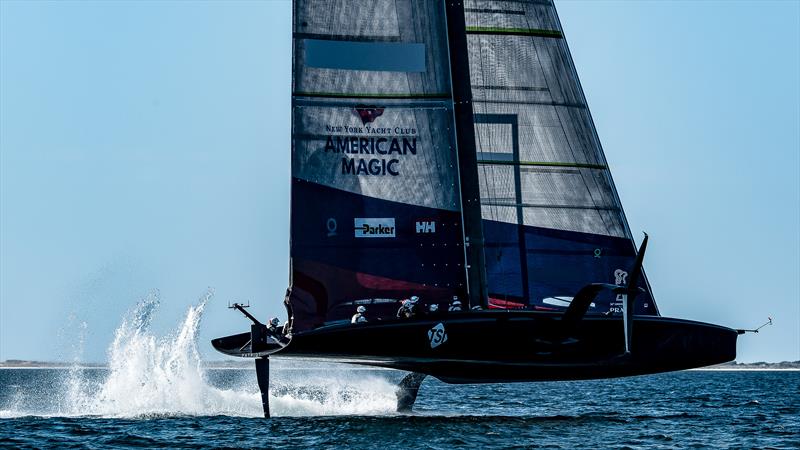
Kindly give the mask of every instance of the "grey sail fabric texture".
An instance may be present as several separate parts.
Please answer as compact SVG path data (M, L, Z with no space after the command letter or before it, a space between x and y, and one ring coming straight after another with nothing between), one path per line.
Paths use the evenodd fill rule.
M581 286L593 282L622 283L635 255L635 245L617 194L553 3L548 0L468 0L464 3L481 198L490 297L517 305L557 309L565 307ZM641 286L647 291L636 309L639 314L659 314L645 278ZM593 312L620 313L621 302L613 295L594 303Z
M629 238L620 203L614 192L612 181L553 6L546 1L467 1L466 13L474 107L476 118L476 137L480 163L482 201L484 218L527 225ZM518 209L522 210L520 223Z

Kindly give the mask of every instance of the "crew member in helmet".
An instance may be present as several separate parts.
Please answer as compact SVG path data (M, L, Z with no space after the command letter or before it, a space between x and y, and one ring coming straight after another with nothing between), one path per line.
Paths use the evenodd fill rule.
M397 318L404 318L406 317L406 313L410 305L409 304L410 300L408 299L403 299L401 302L400 307L397 312L396 315Z
M440 315L439 305L437 303L433 303L429 305L428 306L427 315L430 316L435 317Z
M278 327L280 323L278 317L272 317L269 321L267 326L269 333L273 335L277 335L281 334L282 330Z
M452 300L448 308L448 312L457 312L462 311L462 305L458 297L459 296L453 296Z
M408 299L403 301L397 313L397 317L400 318L410 319L416 317L419 311L419 297L415 296L412 296Z
M352 324L362 323L366 323L367 322L367 318L365 317L366 307L362 305L357 307L356 314L353 315L351 321Z

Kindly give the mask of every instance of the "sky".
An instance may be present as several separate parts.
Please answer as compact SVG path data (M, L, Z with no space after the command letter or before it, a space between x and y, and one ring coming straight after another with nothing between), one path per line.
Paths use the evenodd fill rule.
M213 288L200 331L200 350L207 358L222 359L208 344L209 339L246 330L246 320L225 308L229 301L249 301L257 317L283 316L282 300L288 281L291 31L290 1L201 2L1 1L0 6L0 359L102 361L123 314L140 299L155 291L162 301L153 328L167 334L176 327L189 307ZM651 234L645 264L661 314L740 328L754 327L773 317L775 325L739 338L739 362L800 360L800 3L792 1L560 1L556 3L584 90L632 230Z

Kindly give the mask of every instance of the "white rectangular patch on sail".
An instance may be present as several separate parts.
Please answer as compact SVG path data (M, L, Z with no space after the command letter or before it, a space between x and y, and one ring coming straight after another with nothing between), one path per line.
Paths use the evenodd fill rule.
M395 238L395 218L354 218L354 234L356 238Z

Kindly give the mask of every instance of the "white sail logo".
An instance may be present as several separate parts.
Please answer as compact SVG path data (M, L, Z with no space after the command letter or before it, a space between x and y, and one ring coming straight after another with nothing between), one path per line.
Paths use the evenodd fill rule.
M443 323L439 323L428 331L428 336L430 343L432 349L437 347L446 342L448 338Z
M416 234L425 233L436 233L436 221L418 221L415 223L416 229Z
M615 284L620 285L625 285L628 274L627 272L621 269L617 269L614 273L615 279Z

